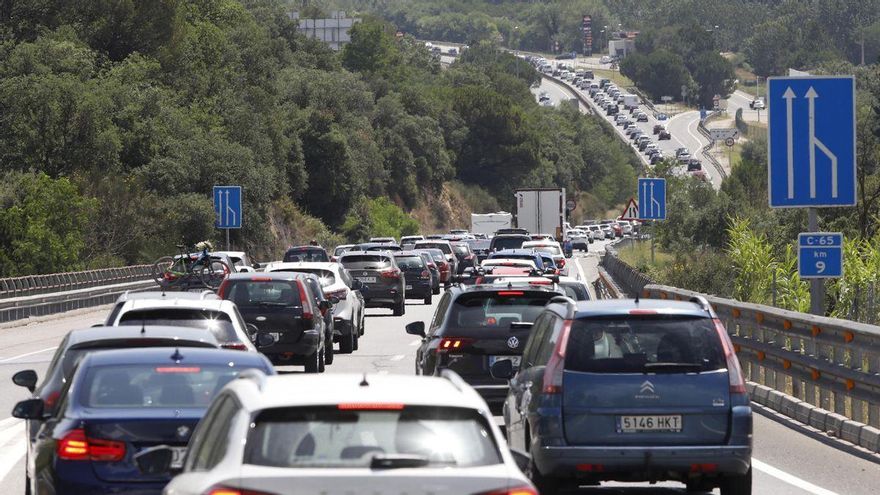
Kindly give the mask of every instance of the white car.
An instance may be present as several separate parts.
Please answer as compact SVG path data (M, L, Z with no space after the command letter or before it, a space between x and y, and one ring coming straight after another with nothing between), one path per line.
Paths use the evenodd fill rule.
M533 270L537 270L537 267L534 261L522 259L493 258L482 261L480 265L483 269L490 269L497 266L529 268Z
M576 301L584 301L591 300L591 296L586 283L579 279L566 276L561 276L552 278L542 277L514 277L494 279L493 283L497 285L509 285L513 287L547 286L551 285L558 290L565 293L566 296Z
M561 269L563 274L567 274L566 261L563 251L558 242L546 240L542 240L538 241L528 241L523 243L522 249L531 249L551 255L557 268Z
M233 265L232 267L237 272L255 272L260 266L260 264L252 261L245 251L213 251L212 255L226 255L230 261L231 260Z
M266 265L265 272L289 272L310 273L316 275L321 283L322 289L326 298L336 297L339 301L333 307L334 332L333 341L340 343L340 353L350 353L356 348L359 337L364 334L364 305L363 298L359 291L362 284L350 276L347 270L338 263L312 262L274 262Z
M182 470L164 489L163 495L189 495L249 493L298 494L416 494L459 495L464 493L538 495L535 488L522 472L530 462L527 454L510 450L485 401L455 373L447 370L438 377L350 374L298 375L267 376L257 371L244 371L218 394L191 436ZM170 462L166 447L141 461L156 472L167 472Z
M588 227L590 231L593 235L594 239L599 240L605 240L606 236L604 230L598 225L589 225Z
M222 348L252 352L258 352L252 341L251 334L256 334L256 328L248 327L235 304L228 300L223 300L211 291L206 290L199 292L162 292L158 291L126 292L119 296L104 325L109 326L157 325L199 328L210 330Z

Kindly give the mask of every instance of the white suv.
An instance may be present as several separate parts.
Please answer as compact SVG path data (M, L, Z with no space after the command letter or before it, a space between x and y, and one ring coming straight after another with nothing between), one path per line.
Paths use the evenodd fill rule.
M363 298L359 290L362 286L361 282L353 279L339 263L313 262L274 262L266 265L265 272L291 272L310 273L316 275L321 283L322 289L326 298L336 297L339 301L333 305L333 322L334 332L333 341L340 343L340 353L349 353L356 349L358 337L364 334L364 303Z
M521 471L529 464L528 455L510 451L484 400L457 375L446 370L441 377L345 374L266 376L256 371L245 371L219 393L192 435L182 472L165 487L163 495L201 495L209 493L420 493L447 494L480 493L537 495L535 488ZM153 464L146 458L147 465L160 471L169 463L159 454Z
M214 293L208 290L199 292L162 292L158 291L136 292L127 292L120 295L105 322L105 326L155 325L198 328L210 330L222 348L254 352L258 352L249 334L256 334L256 327L249 328L233 302L221 299Z

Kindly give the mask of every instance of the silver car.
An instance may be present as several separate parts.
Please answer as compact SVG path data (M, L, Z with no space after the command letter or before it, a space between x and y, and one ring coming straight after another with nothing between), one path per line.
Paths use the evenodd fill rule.
M535 488L521 472L529 463L528 455L510 451L484 400L456 374L447 371L440 377L353 374L268 376L249 370L219 392L190 440L182 472L165 487L163 495L201 495L211 493L343 494L360 493L406 493L415 494L512 493L537 495ZM167 462L159 455L144 458L145 467L161 470Z

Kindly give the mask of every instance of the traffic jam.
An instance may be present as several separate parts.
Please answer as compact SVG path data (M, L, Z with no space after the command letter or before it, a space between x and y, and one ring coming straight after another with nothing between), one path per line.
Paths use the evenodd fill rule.
M564 190L517 190L519 227L513 227L511 213L473 214L471 227L443 234L376 238L326 249L315 242L289 248L277 262L255 263L245 253L208 250L176 258L181 264L209 257L234 267L215 288L175 282L150 290L124 293L108 308L104 322L66 333L44 373L25 368L14 373L13 382L28 392L11 414L26 421L26 494L280 495L365 493L519 495L561 493L606 482L680 482L690 491L719 491L724 495L751 494L752 413L740 366L726 330L706 300L596 300L577 262L602 243L638 234L638 222L592 220L570 226L558 205L565 205ZM395 320L406 330L393 339L415 338L411 375L361 372L325 373L355 357L365 339L387 333ZM540 212L542 202L557 206L552 215L526 217L525 211ZM418 320L406 314L420 307Z

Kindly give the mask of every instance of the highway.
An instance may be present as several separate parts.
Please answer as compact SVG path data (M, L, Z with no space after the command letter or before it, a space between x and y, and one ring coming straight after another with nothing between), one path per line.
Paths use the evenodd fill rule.
M832 495L836 494L861 495L876 494L880 478L880 470L876 464L853 456L802 435L777 422L755 414L754 445L754 493L764 495L792 495L799 494ZM67 331L102 321L108 306L59 315L43 321L24 326L10 326L0 329L0 407L4 412L0 417L0 476L5 493L22 494L24 484L24 433L22 421L7 417L14 403L29 396L25 390L12 384L10 378L18 370L32 368L42 373L60 340ZM435 306L426 306L413 302L408 303L405 317L392 317L389 310L374 309L368 310L366 335L362 338L360 350L351 355L337 355L337 361L327 369L331 373L352 372L414 374L414 353L419 340L405 333L404 324L419 320L428 321L440 299L434 298ZM682 485L673 482L654 485L643 484L637 485L608 484L598 488L583 489L580 493L637 495L644 494L685 494ZM578 270L586 280L595 279L599 254L604 250L605 241L591 244L591 253L577 256Z

